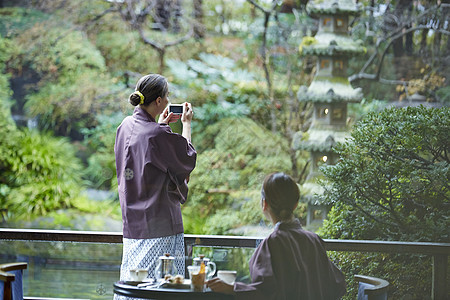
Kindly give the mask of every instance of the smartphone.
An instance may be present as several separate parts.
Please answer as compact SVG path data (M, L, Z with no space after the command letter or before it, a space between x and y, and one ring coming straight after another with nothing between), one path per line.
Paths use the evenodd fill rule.
M169 113L172 112L173 114L177 114L181 115L183 112L183 104L170 104L169 107Z

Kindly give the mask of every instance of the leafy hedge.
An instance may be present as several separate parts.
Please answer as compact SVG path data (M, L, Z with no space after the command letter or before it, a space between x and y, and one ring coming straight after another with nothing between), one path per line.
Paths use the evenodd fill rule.
M45 215L51 211L72 206L71 202L79 195L81 184L81 164L75 156L74 149L67 140L53 137L49 134L42 134L32 131L25 130L12 133L15 137L0 145L1 151L6 154L0 158L0 164L2 168L2 178L1 182L2 192L0 200L3 204L2 206L12 213L14 217L27 217Z
M322 170L331 185L325 188L324 199L335 204L325 223L321 233L325 238L412 241L449 242L449 235L450 220L448 216L450 192L448 183L450 178L450 107L429 109L422 106L402 109L390 108L378 113L370 113L353 128L351 140L336 147L341 159L335 166L322 167ZM335 257L349 277L356 273L360 273L385 278L393 284L392 296L396 299L427 299L431 292L431 266L429 257L402 255L370 254L369 258L356 254L337 253ZM352 279L348 278L351 289L350 297L354 296L355 291Z

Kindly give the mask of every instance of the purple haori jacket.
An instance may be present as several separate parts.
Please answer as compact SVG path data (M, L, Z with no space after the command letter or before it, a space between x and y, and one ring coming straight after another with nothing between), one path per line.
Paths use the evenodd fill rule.
M345 294L346 288L344 275L328 258L324 246L323 240L314 233L303 230L298 219L290 222L283 222L276 226L274 230L259 246L250 260L249 265L252 283L248 284L236 282L234 288L236 299L243 299L247 300L256 299L278 299L289 300L294 299L317 300L333 300L338 299Z
M117 130L114 150L115 154L119 196L123 221L123 238L142 239L154 238L178 234L184 232L180 205L186 201L188 191L187 180L196 163L196 152L192 144L182 136L173 132L169 125L156 123L153 117L140 107L136 107L132 116L126 117Z

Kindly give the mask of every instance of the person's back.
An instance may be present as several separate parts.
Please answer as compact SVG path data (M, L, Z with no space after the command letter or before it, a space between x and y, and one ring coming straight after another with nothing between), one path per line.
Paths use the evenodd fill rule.
M268 245L271 256L271 262L274 276L277 288L277 292L274 299L336 299L345 293L345 286L344 277L341 273L328 258L321 239L314 233L303 230L298 220L294 220L290 222L284 222L278 223L274 231L267 240Z
M345 279L342 273L328 258L324 247L323 240L314 233L303 230L298 219L294 219L293 212L297 205L300 196L298 186L291 177L283 173L274 173L267 176L264 181L261 193L261 207L264 214L275 226L274 230L257 248L249 263L249 267L252 283L248 284L237 282L233 285L229 285L216 278L206 282L212 290L235 295L237 299L249 300L253 299L288 300L294 299L317 300L336 300L345 294Z

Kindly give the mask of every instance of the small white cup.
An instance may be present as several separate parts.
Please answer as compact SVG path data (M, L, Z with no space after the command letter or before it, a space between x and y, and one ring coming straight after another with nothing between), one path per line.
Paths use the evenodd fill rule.
M228 270L219 270L217 273L217 277L226 283L230 284L234 284L236 279L237 273L236 271Z
M143 281L146 277L147 279L148 274L148 270L144 269L133 269L129 270L130 277L132 281Z

